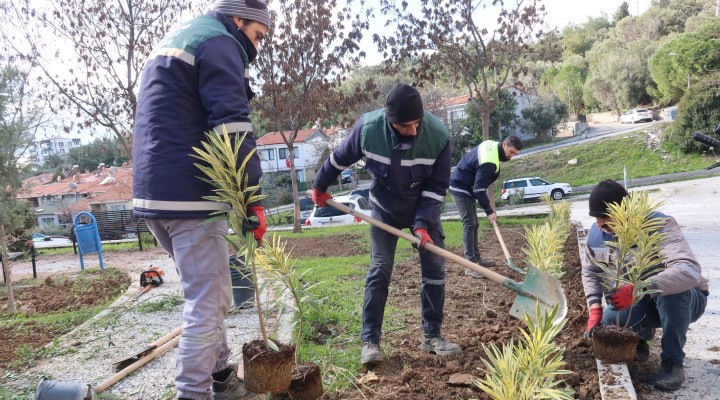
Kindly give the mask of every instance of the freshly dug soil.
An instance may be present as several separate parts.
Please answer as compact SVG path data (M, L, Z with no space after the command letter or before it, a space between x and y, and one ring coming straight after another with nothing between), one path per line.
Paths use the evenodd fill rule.
M519 329L524 327L523 323L508 314L515 297L513 292L485 279L474 279L464 275L465 268L455 263L447 262L445 315L443 335L449 340L460 345L463 351L460 355L441 357L420 350L419 345L422 332L419 311L419 262L416 258L395 266L388 304L398 309L399 320L391 320L386 314L382 346L386 360L371 371L379 377L362 388L362 395L356 388L335 396L340 399L452 399L465 398L488 399L489 397L472 383L473 379L484 377L482 360L486 357L482 345L494 344L500 346L519 336ZM597 372L590 341L581 338L585 326L587 313L580 275L580 262L576 235L574 231L566 241L564 261L566 273L562 281L569 305L567 325L557 338L557 343L565 347L566 367L572 372L563 377L578 399L600 399ZM522 276L504 265L504 256L498 241L491 230L486 230L480 245L482 257L498 261L495 271L519 281L523 280ZM502 231L505 242L516 265L523 266L524 229L503 227ZM462 256L462 248L451 248L452 252Z
M46 278L42 284L35 286L17 288L14 293L18 315L33 315L52 314L79 310L105 304L112 300L127 289L130 284L130 278L125 273L107 269L105 273L97 272L69 275L54 279L50 277ZM6 326L0 322L0 365L6 366L17 360L18 356L17 352L22 346L31 349L40 349L55 338L72 330L76 326L48 324L41 325L33 322L21 322ZM10 317L7 313L7 297L4 293L0 300L0 317ZM79 320L78 325L83 322Z

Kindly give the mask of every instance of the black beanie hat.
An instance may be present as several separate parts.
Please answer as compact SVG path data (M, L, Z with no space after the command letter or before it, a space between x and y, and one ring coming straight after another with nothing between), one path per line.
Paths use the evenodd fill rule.
M605 180L596 185L591 192L589 199L589 215L595 217L606 217L609 209L608 204L620 204L624 197L628 196L628 193L622 185L612 180Z
M414 87L402 83L395 86L389 93L386 99L385 110L387 120L391 123L402 123L422 119L424 114L424 107L419 93Z

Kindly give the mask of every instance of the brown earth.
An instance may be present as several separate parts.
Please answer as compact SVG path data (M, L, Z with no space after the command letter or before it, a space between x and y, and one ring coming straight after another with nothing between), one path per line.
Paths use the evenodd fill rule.
M519 329L525 325L508 314L514 299L514 293L487 280L472 279L464 275L464 267L449 262L447 266L445 317L442 335L464 348L461 354L444 358L423 352L418 347L421 334L418 287L419 266L417 258L395 266L388 304L400 309L401 321L385 321L383 343L386 361L372 370L379 380L369 380L360 394L356 389L340 393L337 398L402 399L427 399L490 398L473 384L471 380L483 377L483 361L485 354L481 345L494 344L500 346L519 336ZM580 279L580 263L576 235L574 231L566 241L564 262L566 274L562 281L569 305L567 325L558 337L557 343L565 347L565 360L571 373L563 377L575 393L575 397L581 399L600 399L597 372L589 341L581 338L586 321L586 307ZM516 265L522 266L524 240L522 228L502 228L504 240ZM481 244L481 253L484 257L500 261L505 259L497 238L488 230ZM495 271L521 281L522 276L499 263ZM462 248L451 248L452 253L462 255ZM406 329L388 330L392 326L405 325Z
M464 267L448 262L447 273L444 336L462 346L463 354L444 358L422 352L418 347L421 334L418 291L419 266L417 258L396 265L388 303L399 310L399 320L385 322L383 346L387 360L373 371L379 379L366 384L361 395L356 389L337 394L336 398L428 399L489 398L472 384L472 379L482 378L482 359L486 356L481 346L493 344L500 346L517 336L523 323L509 316L508 312L515 296L512 292L489 281L473 279L464 275ZM580 266L576 236L573 231L565 246L565 259L566 275L562 280L569 304L568 323L558 338L558 344L566 347L565 360L571 373L563 377L579 399L600 399L597 373L589 342L581 338L587 315L580 278ZM77 309L79 304L101 304L109 298L100 296L128 288L129 278L123 274L125 281L107 281L94 277L94 285L77 279L77 274L63 274L72 278L67 282L57 282L16 291L23 310L34 312L57 312L64 309ZM323 256L327 257L363 254L367 251L367 245L351 245L363 240L361 235L344 234L331 237L291 239L287 245L295 258ZM54 337L65 333L63 329L40 332L29 326L19 329L15 325L12 329L0 329L0 364L7 365L13 358L13 353L22 343L37 348L51 341ZM522 281L521 275L499 264L504 258L498 242L491 230L486 230L481 245L482 257L498 260L496 271ZM502 227L504 239L515 263L522 267L523 229ZM462 255L462 248L450 248L455 254Z
M75 311L85 308L89 308L106 304L128 288L131 278L126 274L113 269L105 272L90 272L78 274L67 274L54 277L46 277L43 283L39 285L17 288L14 292L17 312L22 315L33 316ZM0 326L0 365L9 365L18 358L17 351L24 347L30 349L39 349L49 343L55 338L68 332L75 327L68 324L37 324L33 322L18 322L8 326ZM3 294L0 298L0 318L11 318L7 313L7 297L3 289Z

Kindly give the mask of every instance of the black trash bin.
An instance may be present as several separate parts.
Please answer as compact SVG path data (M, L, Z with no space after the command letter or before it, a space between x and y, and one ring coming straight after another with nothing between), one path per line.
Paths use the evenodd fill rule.
M229 258L230 270L230 274L232 283L233 301L233 306L239 308L244 309L252 307L254 304L254 287L252 279L252 272L250 268L246 266L243 257L232 256Z

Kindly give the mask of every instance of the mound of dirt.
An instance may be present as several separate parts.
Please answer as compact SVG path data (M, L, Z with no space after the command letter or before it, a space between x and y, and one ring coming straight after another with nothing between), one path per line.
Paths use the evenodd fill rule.
M28 316L76 311L105 304L111 301L126 290L130 284L130 277L122 272L108 269L104 272L94 272L72 275L66 275L55 279L48 277L41 285L18 288L14 292L18 316ZM17 352L22 346L31 349L38 349L50 342L56 337L66 333L75 328L69 324L40 324L33 322L19 322L6 326L0 325L0 365L8 365L17 359ZM7 313L7 295L0 297L0 304L2 308L0 315L4 318L11 318ZM78 325L84 321L76 321Z
M386 320L384 326L383 347L386 357L384 362L371 371L378 377L360 392L353 390L338 394L338 398L403 399L425 399L490 398L471 382L483 376L485 353L482 346L496 345L501 346L519 335L519 329L524 327L523 323L508 314L515 297L513 292L485 279L474 279L464 275L464 267L454 263L447 262L445 314L443 334L447 339L460 345L463 351L460 355L441 357L423 352L419 347L422 332L419 311L419 260L416 258L395 266L387 304L400 310L401 321ZM566 242L564 263L567 273L562 280L569 307L567 324L556 341L565 348L565 360L571 373L562 377L578 399L596 399L600 397L595 361L590 349L590 342L581 338L586 321L586 307L580 277L580 263L576 235L574 231ZM524 278L501 263L504 258L499 243L491 231L487 231L481 245L482 257L497 260L496 271L519 281ZM521 250L524 245L523 228L503 228L503 235L513 260L525 259ZM462 248L450 248L453 253L462 256ZM407 326L409 329L391 329L398 326Z

